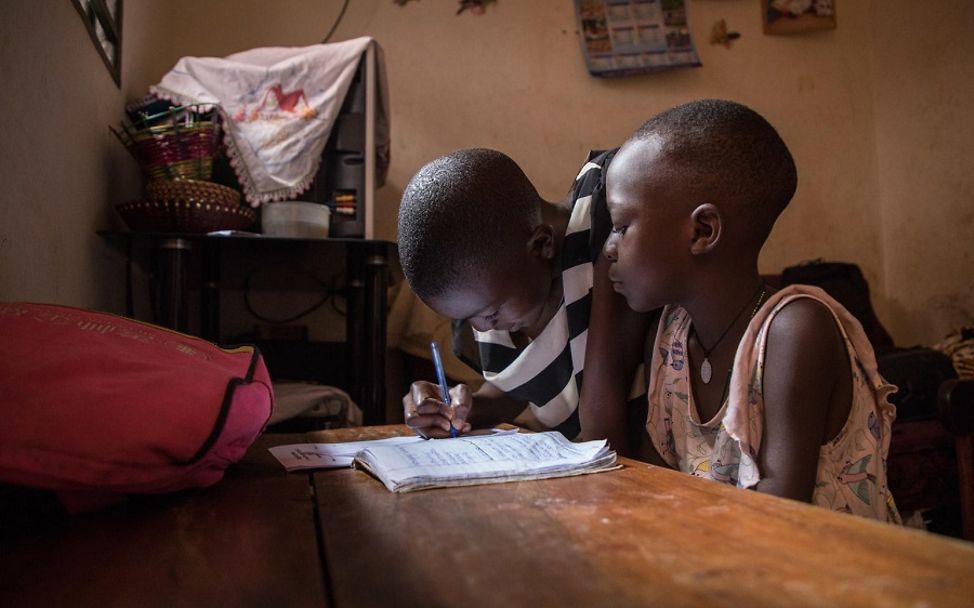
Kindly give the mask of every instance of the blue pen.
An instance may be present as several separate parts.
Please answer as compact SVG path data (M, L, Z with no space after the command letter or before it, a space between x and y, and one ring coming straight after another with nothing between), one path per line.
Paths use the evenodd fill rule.
M451 402L443 364L438 347L437 341L432 341L431 344L432 357L443 402L449 406ZM457 437L457 431L451 420L450 433L451 438Z

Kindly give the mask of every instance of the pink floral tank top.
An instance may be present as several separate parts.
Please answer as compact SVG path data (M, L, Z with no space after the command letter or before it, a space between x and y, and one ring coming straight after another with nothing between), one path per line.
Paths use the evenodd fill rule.
M663 311L656 339L651 369L647 430L656 449L669 465L684 472L746 488L754 487L762 478L757 462L763 430L763 374L768 326L782 307L797 298L812 298L830 309L844 339L852 368L852 403L847 421L837 436L820 447L813 504L880 520L900 523L900 518L887 486L886 463L895 411L886 398L896 388L884 381L878 372L874 354L859 322L839 304L819 288L793 284L772 295L752 319L738 347L726 400L712 420L700 421L694 404L685 352L691 319L681 307L668 307Z

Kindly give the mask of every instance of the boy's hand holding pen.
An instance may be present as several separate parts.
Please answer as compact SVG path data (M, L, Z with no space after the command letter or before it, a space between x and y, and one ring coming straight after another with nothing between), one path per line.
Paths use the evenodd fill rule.
M446 405L450 406L450 424L449 431L451 438L457 437L457 430L453 422L453 414L454 412L448 386L446 379L444 365L439 351L437 341L432 341L431 346L432 358L434 365L442 400Z
M424 438L440 438L455 437L471 430L471 425L466 420L472 404L472 396L467 385L460 384L450 389L447 385L444 368L437 343L433 342L431 346L433 362L437 377L437 384L423 381L414 382L408 394L403 398L405 423Z

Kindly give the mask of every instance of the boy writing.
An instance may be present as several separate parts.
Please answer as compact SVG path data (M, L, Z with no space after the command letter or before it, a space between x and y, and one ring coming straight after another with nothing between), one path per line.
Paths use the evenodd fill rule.
M665 306L647 341L649 456L685 472L884 521L900 521L886 484L885 463L895 411L886 398L893 388L877 374L874 353L858 322L823 291L809 286L790 286L777 292L763 284L757 268L758 255L778 216L796 191L797 177L791 154L772 126L750 108L729 101L705 100L681 105L651 118L623 145L607 171L607 202L613 227L604 249L613 286L635 310L648 311Z
M465 384L451 388L451 404L444 404L435 384L417 381L403 400L405 422L425 437L449 437L451 425L459 431L511 421L534 428L556 429L574 440L584 425L588 436L608 437L614 448L626 452L626 404L639 361L646 324L645 315L635 313L611 289L601 248L609 228L602 187L603 169L613 152L596 155L583 166L567 199L555 205L544 201L515 161L495 150L468 148L427 163L413 178L403 193L398 222L399 253L405 276L415 294L436 312L450 319L467 321L473 329L457 328L455 344L473 337L485 384L473 395ZM589 423L585 416L596 407L608 413ZM586 359L586 350L611 354ZM594 404L579 412L579 400Z

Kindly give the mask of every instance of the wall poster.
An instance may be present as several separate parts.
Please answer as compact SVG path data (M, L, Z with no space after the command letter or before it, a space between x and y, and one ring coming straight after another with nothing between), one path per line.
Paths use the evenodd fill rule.
M654 72L666 69L685 67L696 67L701 65L688 27L686 0L574 0L579 34L588 71L595 76L615 76Z

